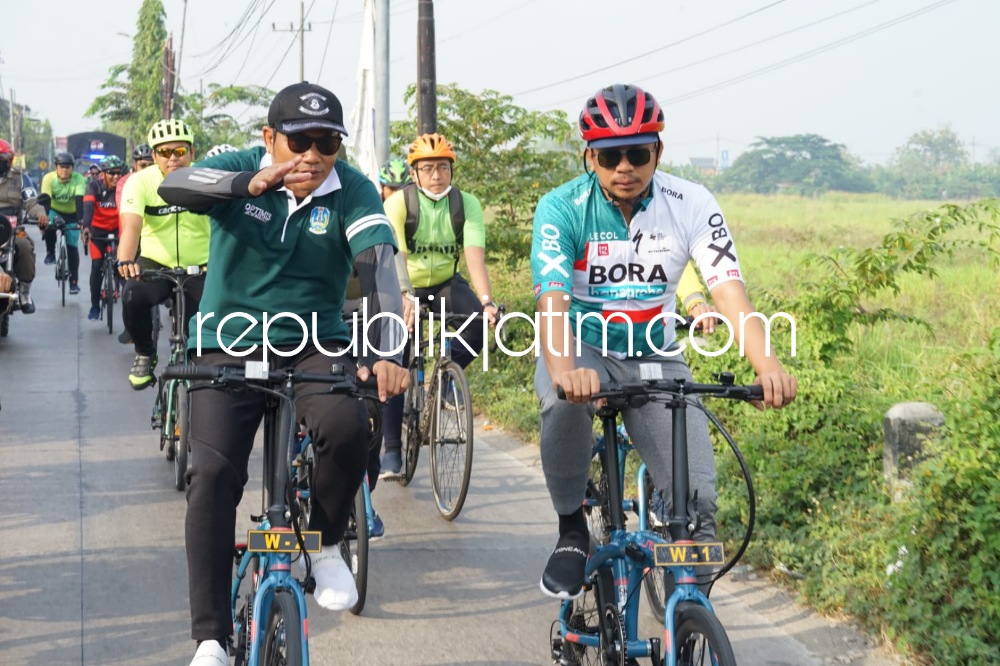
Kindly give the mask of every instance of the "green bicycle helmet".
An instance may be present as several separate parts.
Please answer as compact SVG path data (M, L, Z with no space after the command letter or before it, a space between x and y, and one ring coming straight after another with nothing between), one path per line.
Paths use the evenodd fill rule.
M111 155L102 159L98 165L102 173L113 169L124 169L125 165L124 161L116 155Z
M147 139L147 143L153 148L161 144L174 141L186 142L193 145L193 133L189 126L182 121L174 119L168 120L161 120L153 124L148 133Z
M379 182L388 187L395 189L399 189L412 182L408 166L404 160L393 158L385 162L381 168L378 175Z

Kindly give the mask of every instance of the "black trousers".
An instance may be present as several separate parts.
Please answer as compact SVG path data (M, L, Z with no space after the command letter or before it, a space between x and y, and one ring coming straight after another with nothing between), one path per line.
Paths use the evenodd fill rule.
M256 432L264 415L265 395L255 391L229 392L215 388L191 391L190 425L191 467L188 474L187 507L185 530L193 640L207 640L229 635L232 630L230 599L237 511L248 476L248 462ZM309 528L321 531L324 546L341 541L369 457L369 413L364 401L340 395L305 395L325 388L321 385L302 384L297 387L296 420L304 423L313 441L315 462L312 492L313 502ZM296 357L285 358L270 355L272 367L295 367L311 373L327 373L333 360L309 347ZM199 365L243 365L244 360L261 360L260 350L244 358L235 358L221 352L207 353L194 361ZM354 373L354 363L344 356L335 360Z
M125 328L133 340L136 354L152 356L156 351L155 342L153 338L153 323L150 313L150 309L172 297L174 285L166 279L147 281L129 278L126 282L122 296L122 315ZM204 287L205 274L187 280L184 284L185 314L188 320L198 311ZM140 258L140 264L143 269L164 268L161 265L146 259Z

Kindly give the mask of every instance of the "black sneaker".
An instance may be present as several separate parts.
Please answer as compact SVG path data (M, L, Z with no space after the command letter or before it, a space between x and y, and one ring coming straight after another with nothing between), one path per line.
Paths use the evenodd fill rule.
M556 546L549 559L540 581L540 589L547 596L563 600L578 598L583 593L584 576L588 557L589 537L573 532L559 538Z
M142 390L152 385L156 381L152 371L156 368L157 359L157 355L147 356L138 354L135 358L134 362L128 377L129 383L134 390Z

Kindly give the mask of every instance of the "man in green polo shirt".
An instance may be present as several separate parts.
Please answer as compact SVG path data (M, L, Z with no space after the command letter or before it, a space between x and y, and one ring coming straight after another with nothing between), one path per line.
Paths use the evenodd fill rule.
M353 339L342 317L346 285L353 269L357 270L369 318L381 312L401 314L402 304L394 262L395 241L372 181L336 157L345 131L341 104L330 91L304 81L281 90L271 102L261 148L223 153L168 175L158 191L168 203L208 213L211 218L211 260L200 311L190 323L189 346L198 365L241 365L247 360L268 360L272 367L294 367L310 373L328 372L332 361L353 368L349 354L333 358L327 354L348 347ZM200 642L192 666L228 663L226 645L232 626L229 595L232 571L232 536L254 436L264 412L264 396L254 392L234 394L218 389L191 392L190 424L191 446L186 533L193 638ZM351 608L358 598L352 573L338 552L368 457L368 412L363 402L348 397L314 393L296 401L296 419L311 432L316 459L309 529L322 531L322 552L312 558L316 603L330 611ZM369 338L374 354L361 354L358 377L377 376L381 400L404 392L409 374L399 363L404 337L403 324L386 317L377 321ZM294 313L309 330L288 316L270 321L265 340L262 321L281 313ZM295 353L280 357L274 350ZM306 384L299 393L312 393Z

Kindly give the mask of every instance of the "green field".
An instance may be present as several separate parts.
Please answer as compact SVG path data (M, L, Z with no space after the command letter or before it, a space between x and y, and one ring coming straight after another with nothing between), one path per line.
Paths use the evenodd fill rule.
M809 255L827 253L841 246L859 249L872 246L893 229L895 221L921 211L937 209L942 202L893 200L880 195L856 195L833 193L816 198L738 194L723 195L718 198L736 239L752 300L765 291L786 295L798 293L807 279L819 277L825 268L803 265ZM1000 275L981 250L968 250L934 262L939 274L935 277L903 275L899 295L883 294L878 302L861 303L865 308L890 307L927 321L930 330L903 323L884 323L856 332L858 361L872 365L872 372L895 373L910 380L935 361L938 352L986 344L991 329L1000 322ZM536 442L537 412L530 381L532 365L527 357L491 363L491 376L475 379L475 363L469 375L477 386L477 409L492 421ZM526 264L513 271L505 265L494 264L491 271L496 300L507 304L510 311L533 312L530 275ZM800 328L809 326L809 321L796 321Z

